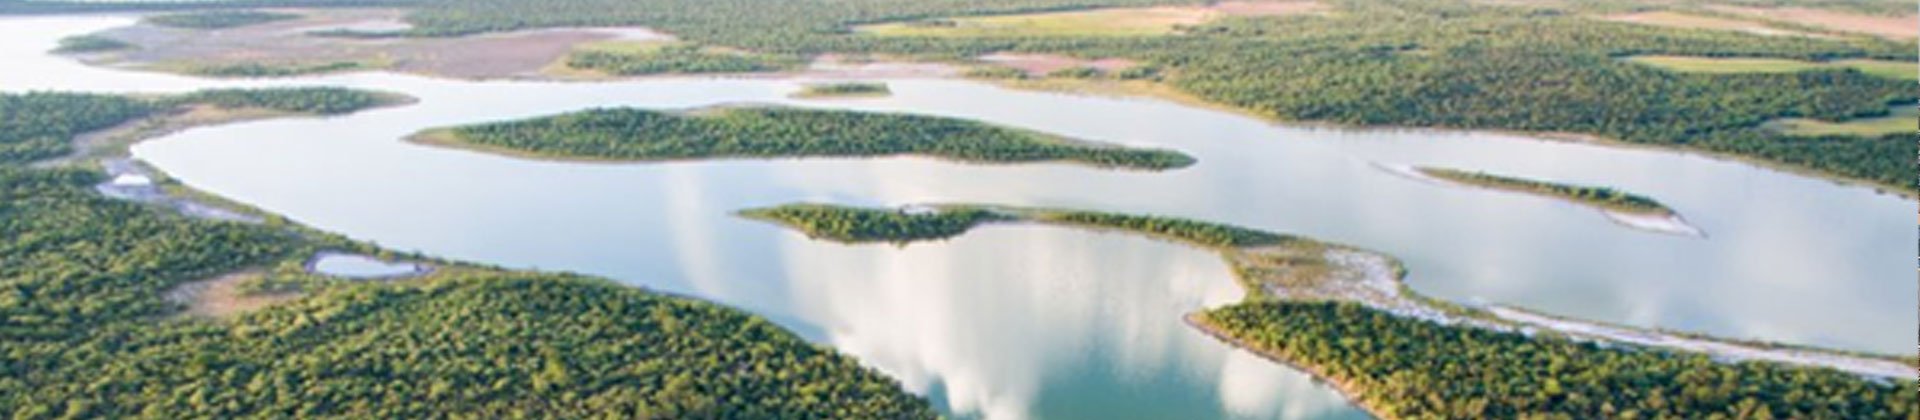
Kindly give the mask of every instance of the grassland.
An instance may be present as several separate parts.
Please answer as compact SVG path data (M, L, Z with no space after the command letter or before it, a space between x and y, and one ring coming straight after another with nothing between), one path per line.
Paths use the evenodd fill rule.
M1886 116L1833 122L1810 119L1786 119L1773 122L1775 128L1789 134L1806 136L1848 135L1859 136L1878 136L1897 133L1908 133L1920 131L1920 111L1910 106L1903 106Z
M1717 57L1704 57L1651 55L1628 57L1627 61L1679 72L1719 74L1764 73L1787 73L1836 68L1852 68L1868 74L1884 77L1908 80L1920 80L1920 63L1914 63L1883 60L1840 60L1828 62L1819 62L1777 58Z

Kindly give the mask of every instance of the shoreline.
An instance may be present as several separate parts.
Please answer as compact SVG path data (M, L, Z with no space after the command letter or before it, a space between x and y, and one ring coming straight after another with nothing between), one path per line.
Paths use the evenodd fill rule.
M1362 402L1367 393L1347 381L1333 378L1320 368L1296 363L1274 352L1266 350L1255 344L1222 331L1208 321L1202 311L1195 311L1182 316L1182 323L1235 349L1243 350L1256 356L1306 374L1317 383L1326 385L1344 398L1355 407L1359 408L1375 419L1393 419L1397 417L1387 415L1378 407Z

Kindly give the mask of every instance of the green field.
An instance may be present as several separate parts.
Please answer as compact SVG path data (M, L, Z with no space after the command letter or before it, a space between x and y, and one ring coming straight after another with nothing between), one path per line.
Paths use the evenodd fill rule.
M1774 58L1726 58L1654 55L1629 57L1628 61L1680 72L1722 74L1753 73L1789 73L1828 68L1854 68L1868 74L1884 77L1911 80L1920 80L1920 63L1913 63L1883 60L1843 60L1828 62L1820 62Z
M1788 134L1810 136L1840 135L1879 136L1889 134L1920 131L1920 109L1909 107L1899 107L1888 116L1833 122L1810 119L1785 119L1773 123L1776 128Z

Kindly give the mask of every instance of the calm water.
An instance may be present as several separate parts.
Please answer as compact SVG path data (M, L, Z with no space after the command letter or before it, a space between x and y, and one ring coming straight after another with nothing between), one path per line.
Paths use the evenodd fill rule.
M380 278L400 276L416 273L420 268L417 264L405 262L387 262L364 255L329 253L324 253L313 260L311 266L314 271L330 275L351 278Z
M1188 217L1301 234L1378 250L1405 259L1418 291L1463 302L1504 303L1601 321L1890 353L1911 353L1920 291L1908 259L1915 255L1914 201L1859 188L1680 153L1605 148L1482 133L1300 129L1162 102L1013 91L962 81L892 80L893 98L814 103L787 99L805 80L670 79L601 84L451 81L383 74L358 74L272 82L225 82L89 68L44 53L59 36L126 24L126 18L0 20L0 86L7 90L178 91L210 86L328 84L403 92L423 99L418 105L333 118L278 120L193 130L137 146L134 154L189 184L330 231L396 248L494 264L592 273L659 290L698 295L756 312L867 361L954 412L999 418L1362 417L1337 396L1302 375L1218 344L1180 324L1180 313L1236 300L1240 293L1213 255L1132 237L1041 227L990 227L950 241L909 246L847 246L814 241L776 227L731 216L738 209L802 200L876 206L942 200L1061 206ZM1198 157L1195 167L1162 173L1117 172L1065 165L976 166L913 158L690 162L661 164L587 164L540 162L412 145L396 140L421 128L550 114L599 106L678 108L730 102L766 102L957 116L1109 142L1175 148ZM1619 187L1660 198L1713 236L1705 239L1653 234L1615 226L1589 209L1541 199L1410 181L1372 168L1372 163L1440 165Z

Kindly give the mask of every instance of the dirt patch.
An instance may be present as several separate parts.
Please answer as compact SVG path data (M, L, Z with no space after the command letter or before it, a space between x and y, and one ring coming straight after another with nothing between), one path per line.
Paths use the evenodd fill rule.
M824 54L817 57L808 65L805 76L809 77L841 79L886 78L943 78L959 76L962 72L961 68L952 64L898 60L887 58L859 58L833 54Z
M1324 4L1310 1L1228 1L1214 4L1207 9L1229 16L1283 16L1323 12L1328 9Z
M1758 17L1771 20L1821 28L1835 31L1865 34L1898 40L1907 40L1920 38L1920 15L1892 16L1869 15L1828 10L1803 8L1766 8L1723 6L1710 6L1715 10L1728 13Z
M1032 76L1039 76L1063 69L1076 68L1092 68L1109 73L1116 72L1137 65L1135 61L1118 58L1108 58L1092 60L1049 54L1021 54L997 53L979 57L981 61L1022 70Z
M223 275L215 278L182 284L167 292L166 297L169 301L186 306L185 315L198 317L217 318L227 317L259 309L295 299L300 295L294 292L248 294L243 292L240 287L244 283L263 277L265 272L258 270L248 270Z
M1609 21L1671 27L1682 28L1734 31L1769 36L1799 36L1818 37L1820 35L1772 27L1762 22L1746 20L1689 14L1669 11L1652 11L1635 13L1601 16L1600 19Z
M534 76L543 67L562 58L580 43L608 40L671 39L666 35L641 28L577 28L530 30L451 38L379 38L320 36L313 33L331 30L400 29L402 11L382 9L281 10L302 15L300 19L230 29L209 31L170 28L141 24L106 31L98 35L134 44L138 47L119 53L87 55L82 59L93 64L146 68L191 73L200 69L249 64L277 67L328 66L341 69L381 69L449 77L483 79Z

